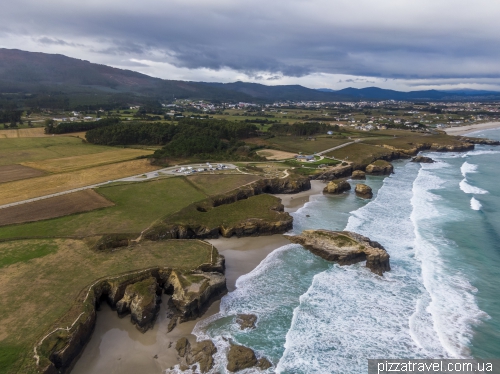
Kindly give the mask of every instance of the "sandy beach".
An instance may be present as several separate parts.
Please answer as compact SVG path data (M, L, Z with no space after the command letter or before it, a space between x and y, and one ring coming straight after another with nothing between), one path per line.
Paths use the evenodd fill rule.
M134 374L138 372L151 373L159 373L177 364L177 357L175 349L175 342L182 337L186 337L193 343L197 338L191 334L197 322L219 312L220 306L220 301L213 303L204 315L199 319L180 324L170 332L167 332L168 319L166 307L168 296L164 294L158 318L153 329L142 335L130 322L130 316L120 319L117 315L108 305L104 304L99 312L95 329L91 339L71 373L76 374L94 374L107 373ZM226 259L226 271L227 287L230 292L235 290L235 284L238 277L251 271L270 253L276 249L291 243L282 235L235 238L222 238L209 240ZM293 212L297 210L309 201L310 196L320 194L325 184L319 181L312 181L310 190L291 195L280 194L275 196L281 198L287 212Z
M324 182L317 180L311 180L311 189L307 191L303 191L296 194L279 194L273 195L280 198L282 202L285 207L285 211L291 213L296 211L306 203L309 201L310 196L316 195L321 193L326 185Z
M500 127L500 122L489 122L485 123L480 123L476 124L457 127L446 128L444 131L449 135L463 135L467 134L471 132L489 129L498 128Z

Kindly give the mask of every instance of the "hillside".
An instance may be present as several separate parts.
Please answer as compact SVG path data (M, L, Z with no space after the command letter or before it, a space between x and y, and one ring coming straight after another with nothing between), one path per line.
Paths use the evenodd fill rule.
M438 91L434 90L403 92L372 87L360 89L348 88L336 91L328 89L311 89L298 85L267 86L262 84L241 82L227 83L215 83L180 81L156 78L136 72L94 63L57 54L50 54L9 49L0 49L0 93L37 94L37 98L27 102L28 106L45 106L47 101L59 100L58 96L70 97L72 106L76 103L83 105L100 105L110 102L125 102L155 100L169 100L173 98L202 99L217 101L248 101L253 102L292 101L344 101L367 100L405 100L409 101L432 100L500 100L500 93L496 92L465 90L449 91Z

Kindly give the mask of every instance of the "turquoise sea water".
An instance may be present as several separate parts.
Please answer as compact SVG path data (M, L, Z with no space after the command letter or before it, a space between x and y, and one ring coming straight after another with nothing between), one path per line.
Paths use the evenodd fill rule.
M361 264L341 267L324 261L297 245L289 245L275 250L252 272L239 278L236 290L223 298L220 313L200 322L194 331L200 340L209 337L215 340L218 350L214 372L225 373L225 353L231 341L251 347L260 355L268 357L275 365L267 373L366 373L367 358L496 358L500 357L500 303L497 286L500 282L500 176L497 163L500 158L500 147L477 146L475 151L464 153L429 153L437 162L433 164L395 163L395 174L385 179L372 177L366 181L376 192L372 200L362 200L351 193L340 196L316 196L294 214L294 234L310 228L356 231L383 244L391 256L391 270L382 277L373 274ZM237 313L252 313L258 316L257 329L242 332L234 320ZM500 139L500 130L487 130L473 135Z

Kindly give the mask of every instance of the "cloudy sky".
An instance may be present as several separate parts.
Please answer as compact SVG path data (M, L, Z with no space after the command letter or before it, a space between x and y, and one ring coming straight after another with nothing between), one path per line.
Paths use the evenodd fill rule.
M86 0L5 0L0 13L0 47L61 54L94 62L138 71L153 76L169 79L228 82L239 80L269 84L300 84L313 88L327 87L333 89L374 86L403 90L472 88L500 90L500 2L495 0L291 0Z

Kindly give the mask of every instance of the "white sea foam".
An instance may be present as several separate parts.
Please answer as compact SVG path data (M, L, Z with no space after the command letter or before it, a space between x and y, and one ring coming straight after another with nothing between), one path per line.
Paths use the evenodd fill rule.
M366 372L366 358L404 357L427 358L445 354L432 328L432 320L428 314L424 322L413 321L421 330L414 333L433 335L435 339L420 339L424 342L420 346L411 338L409 321L419 297L425 291L421 280L419 263L414 257L414 233L410 216L412 209L410 201L412 195L411 187L420 165L409 164L403 169L398 169L396 174L386 179L376 198L364 207L353 212L346 229L358 232L380 242L390 253L392 270L380 277L372 273L361 264L344 267L336 266L315 276L312 285L300 299L300 305L295 309L291 327L287 334L284 354L277 367L277 373L355 373Z
M468 357L470 353L468 347L472 334L472 326L484 317L484 313L477 307L473 294L476 290L470 285L466 277L458 271L448 267L443 258L443 253L449 255L456 251L456 244L445 237L439 228L447 221L453 219L459 213L443 205L436 208L435 195L430 192L429 184L433 184L437 177L432 171L423 167L413 185L413 196L411 200L413 207L411 218L415 228L415 248L416 258L421 261L422 277L427 293L422 294L412 319L412 324L430 314L435 334L420 334L421 338L414 336L420 345L425 343L426 339L437 337L445 352L444 356L459 358Z
M489 192L488 191L475 186L473 186L468 183L467 184L467 179L464 178L459 184L461 190L466 193L469 194L486 194Z
M466 161L466 162L463 163L461 167L461 172L464 178L466 177L468 173L476 173L477 171L477 165L473 164L471 164Z
M476 150L467 152L467 153L462 155L463 159L464 158L471 156L486 155L496 154L500 154L500 151L492 150L485 150L479 149L481 150Z
M265 356L272 361L277 362L282 355L285 336L290 324L294 308L299 304L299 298L311 284L313 276L317 273L333 266L298 245L290 244L274 251L270 254L251 272L238 278L236 285L236 290L228 294L222 299L219 313L201 321L196 325L193 332L200 341L211 337L217 348L213 373L227 373L225 368L227 364L226 353L229 348L230 343L222 338L253 348L258 356ZM242 331L235 321L236 315L241 313L251 313L258 316L257 329ZM260 372L256 369L248 369L245 373Z
M471 209L478 211L481 210L482 206L482 205L478 200L473 197L472 196L470 203Z

